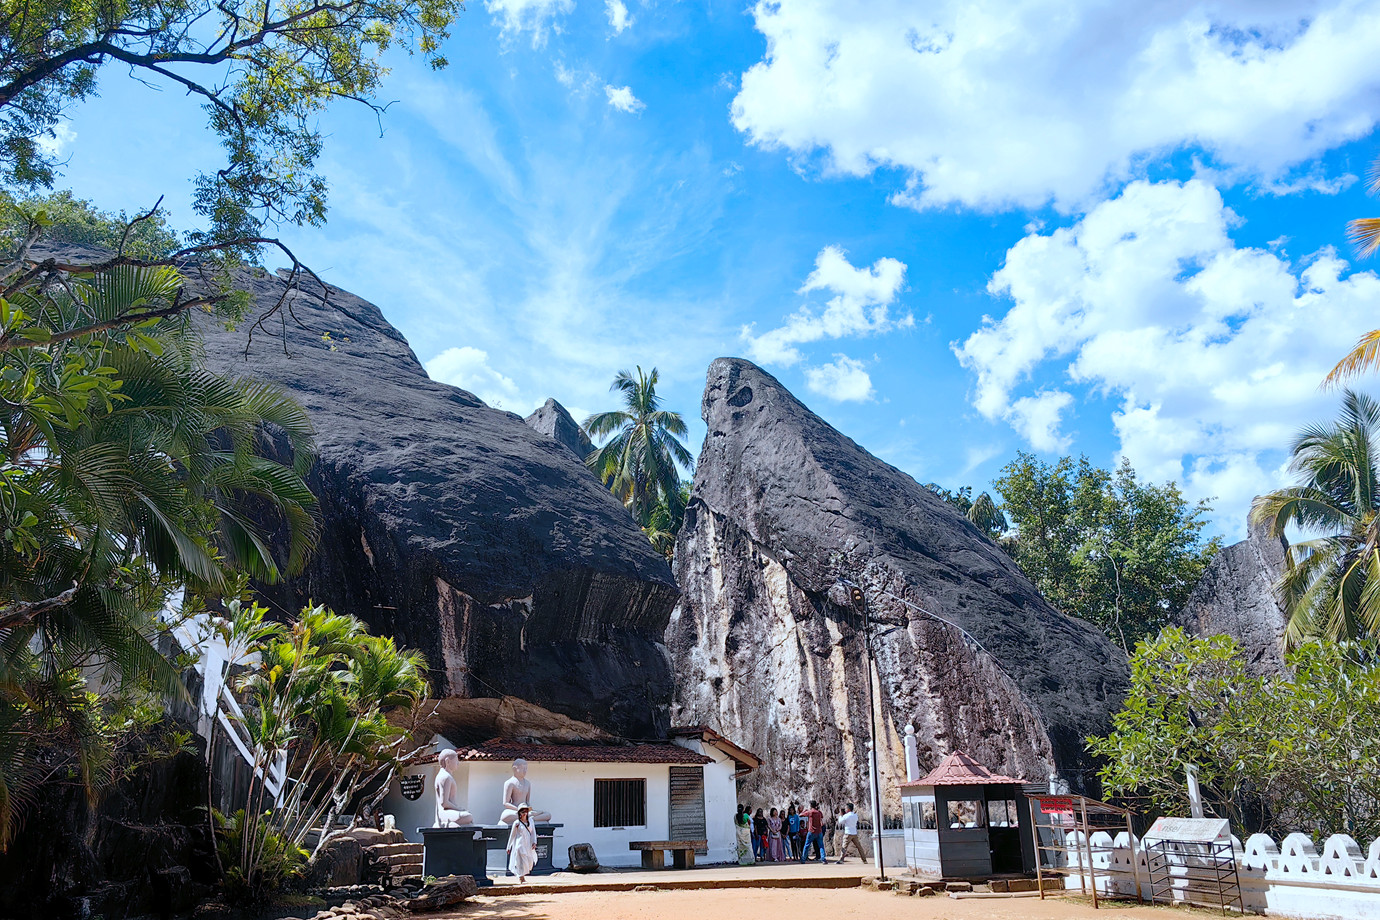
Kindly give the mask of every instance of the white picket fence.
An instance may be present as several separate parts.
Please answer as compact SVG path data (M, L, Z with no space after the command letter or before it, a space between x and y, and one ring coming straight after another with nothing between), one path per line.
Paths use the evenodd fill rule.
M1246 911L1311 920L1380 920L1380 839L1372 841L1365 855L1353 837L1339 833L1326 839L1320 855L1310 837L1297 833L1287 836L1281 845L1265 834L1252 835L1244 844L1232 837ZM1128 834L1123 831L1113 837L1099 830L1090 837L1094 873L1073 873L1065 879L1067 888L1078 889L1095 876L1100 894L1135 897L1137 880L1147 900L1150 892L1146 852L1136 840L1134 868ZM1082 868L1082 835L1074 831L1068 834L1070 868ZM1176 885L1176 899L1183 900L1183 891Z

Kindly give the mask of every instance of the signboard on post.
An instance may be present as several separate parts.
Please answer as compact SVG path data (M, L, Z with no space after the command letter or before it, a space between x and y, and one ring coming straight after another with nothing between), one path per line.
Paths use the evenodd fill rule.
M1215 844L1230 842L1230 830L1228 820L1223 818L1181 818L1161 817L1156 820L1142 840L1147 844L1160 840L1190 843Z

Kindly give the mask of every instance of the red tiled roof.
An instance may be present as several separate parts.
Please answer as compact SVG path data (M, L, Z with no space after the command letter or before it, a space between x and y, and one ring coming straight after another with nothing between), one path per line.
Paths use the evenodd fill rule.
M713 759L674 744L664 743L601 744L551 744L535 742L526 742L495 738L477 745L457 747L457 753L461 761L502 762L522 758L532 762L623 763L701 765L713 763Z
M925 786L950 785L1017 784L1024 784L1023 780L993 773L964 752L954 751L948 755L932 770L925 776L917 781L903 784L902 788Z

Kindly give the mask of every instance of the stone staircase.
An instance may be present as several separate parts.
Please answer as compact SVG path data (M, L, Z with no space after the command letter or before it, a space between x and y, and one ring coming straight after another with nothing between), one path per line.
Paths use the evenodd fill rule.
M396 885L409 878L421 878L423 868L423 845L419 843L391 842L368 845L364 847L365 860L372 873Z

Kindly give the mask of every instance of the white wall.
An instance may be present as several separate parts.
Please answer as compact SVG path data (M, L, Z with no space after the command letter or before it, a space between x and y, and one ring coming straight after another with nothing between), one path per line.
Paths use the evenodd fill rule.
M552 813L553 822L563 824L557 831L553 849L553 865L559 869L568 867L568 846L578 843L592 844L601 866L638 866L641 861L640 852L628 850L628 842L636 840L666 840L669 833L669 767L665 764L646 764L564 763L531 761L527 779L531 782L533 808ZM594 828L594 779L621 779L646 778L646 826L637 828ZM501 812L503 784L511 774L511 763L470 762L469 803L478 823L495 824Z
M1365 854L1348 835L1332 835L1324 844L1321 855L1307 835L1291 834L1279 846L1265 834L1252 835L1244 847L1233 837L1245 910L1310 920L1380 920L1380 838L1372 842ZM1131 849L1126 831L1113 838L1104 832L1095 832L1090 839L1099 892L1135 897ZM1145 852L1137 840L1135 872L1148 901L1150 891ZM1069 834L1071 867L1081 863L1073 848L1079 834ZM1077 872L1065 878L1065 886L1076 890L1081 883Z

